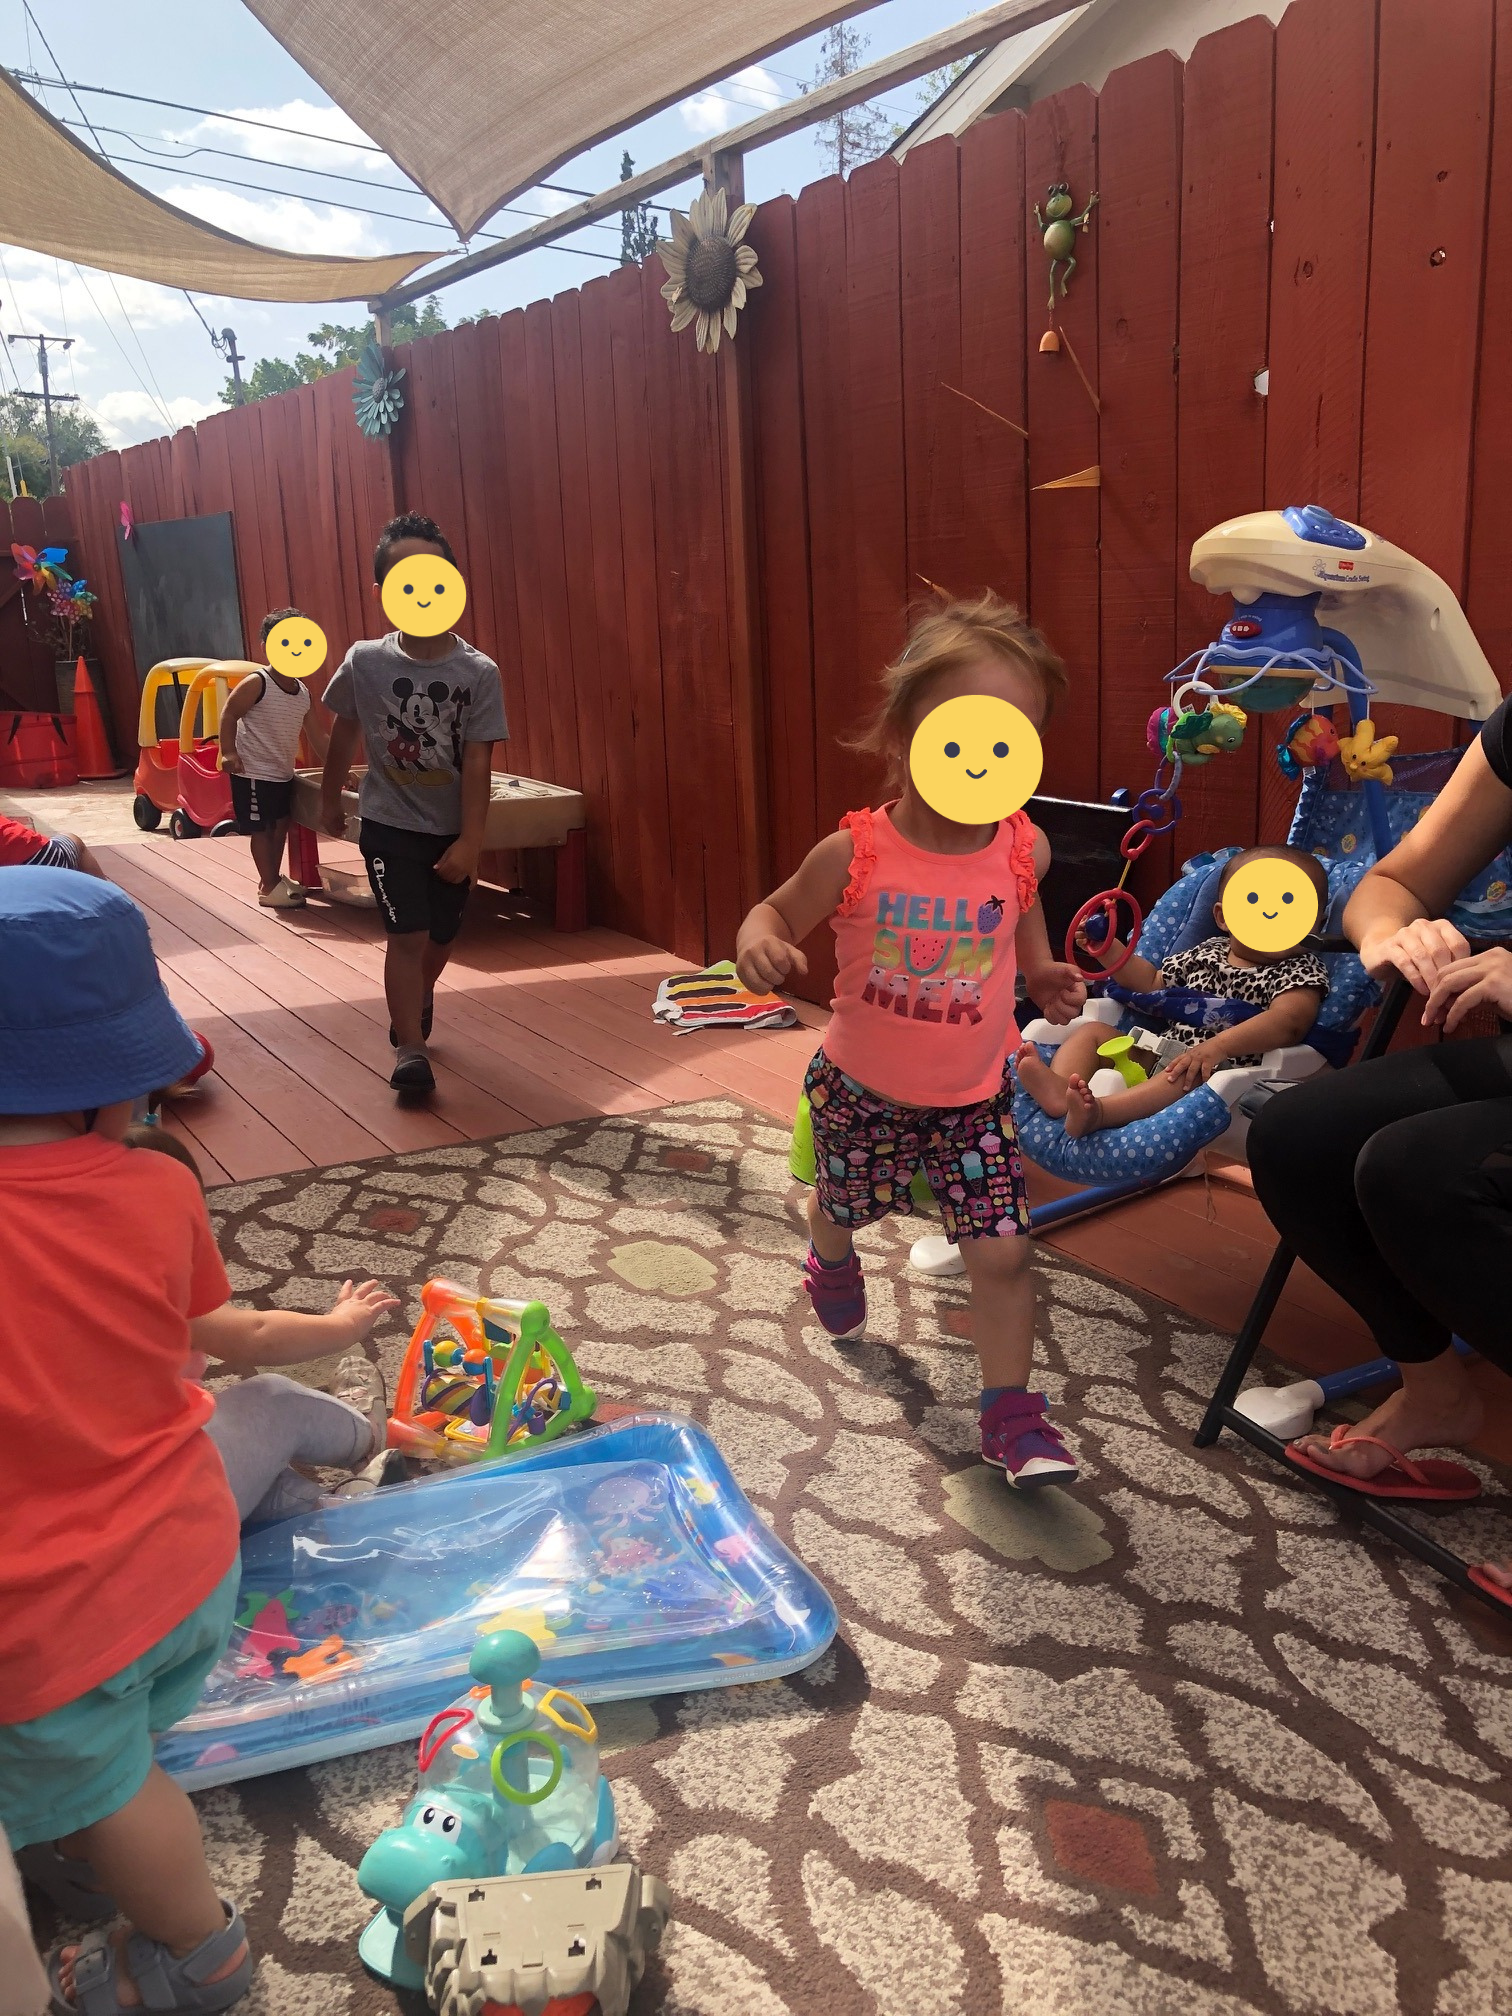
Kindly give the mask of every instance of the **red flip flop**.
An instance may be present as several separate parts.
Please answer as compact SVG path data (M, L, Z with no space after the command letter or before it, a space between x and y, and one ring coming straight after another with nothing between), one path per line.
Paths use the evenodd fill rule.
M1512 1609L1512 1591L1492 1578L1483 1566L1473 1565L1468 1567L1468 1579L1480 1590L1508 1609Z
M1346 1425L1334 1428L1328 1447L1335 1451L1346 1443L1361 1443L1386 1450L1393 1460L1379 1472L1367 1478L1352 1476L1322 1463L1295 1444L1287 1445L1286 1458L1293 1466L1371 1498L1394 1500L1462 1502L1478 1497L1481 1488L1479 1480L1466 1466L1443 1459L1413 1460L1376 1437L1350 1434Z

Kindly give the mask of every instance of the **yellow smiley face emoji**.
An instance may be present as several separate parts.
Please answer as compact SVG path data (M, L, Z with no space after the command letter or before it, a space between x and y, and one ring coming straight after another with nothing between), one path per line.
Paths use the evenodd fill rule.
M1320 907L1318 892L1308 872L1298 863L1280 856L1259 856L1241 865L1224 887L1221 900L1224 928L1241 947L1264 953L1279 954L1294 948L1317 925Z
M441 555L416 553L397 561L383 578L380 600L386 617L403 634L426 637L439 635L453 628L466 606L466 586L460 571Z
M1000 698L980 694L959 696L940 704L923 717L911 741L909 765L912 781L926 803L943 817L964 825L982 825L1002 820L1022 808L1039 784L1043 767L1043 747L1034 725L1022 711Z
M324 665L328 649L327 639L320 626L304 616L293 616L284 619L270 630L264 644L267 663L275 671L288 678L307 679Z

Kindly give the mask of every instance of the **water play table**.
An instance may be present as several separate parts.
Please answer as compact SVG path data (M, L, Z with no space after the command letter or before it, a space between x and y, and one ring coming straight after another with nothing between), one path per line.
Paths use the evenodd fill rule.
M532 859L541 863L550 877L556 930L575 931L587 928L586 883L586 803L580 791L511 773L494 773L483 844L485 855L518 852L527 870ZM309 888L322 888L336 900L365 900L366 883L350 877L363 893L349 899L343 881L323 876L317 856L321 771L312 769L296 773L289 846L289 874ZM357 791L349 789L342 794L348 841L357 841L359 826Z

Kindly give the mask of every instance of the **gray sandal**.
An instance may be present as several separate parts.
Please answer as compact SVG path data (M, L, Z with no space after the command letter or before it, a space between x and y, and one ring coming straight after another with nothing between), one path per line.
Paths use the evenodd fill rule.
M252 1983L253 1964L248 1951L238 1966L218 1981L209 1980L246 1941L246 1930L238 1907L223 1899L227 1925L180 1959L163 1944L133 1932L125 1948L129 1971L141 1998L140 2007L146 2016L153 2012L220 2012L242 1999ZM60 1985L61 1949L50 1955L47 1966L54 2016L128 2016L117 1994L117 1949L105 1931L87 1933L74 1958L74 2000L65 1999Z
M15 1853L16 1864L23 1877L50 1901L69 1922L92 1924L106 1923L118 1914L114 1900L100 1888L89 1862L64 1856L51 1841L31 1844Z

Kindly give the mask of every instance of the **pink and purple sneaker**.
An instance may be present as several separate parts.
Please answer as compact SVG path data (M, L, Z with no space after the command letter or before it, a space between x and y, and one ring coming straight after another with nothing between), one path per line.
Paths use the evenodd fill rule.
M993 1401L980 1416L982 1461L1003 1470L1009 1483L1022 1491L1055 1483L1068 1484L1076 1481L1079 1467L1057 1428L1049 1421L1045 1395L1010 1388Z
M816 1318L827 1334L839 1339L854 1338L864 1331L867 1313L864 1279L859 1258L853 1249L845 1261L835 1266L824 1264L811 1245L803 1265L804 1285L812 1301Z

